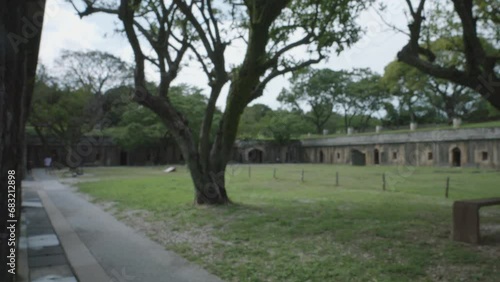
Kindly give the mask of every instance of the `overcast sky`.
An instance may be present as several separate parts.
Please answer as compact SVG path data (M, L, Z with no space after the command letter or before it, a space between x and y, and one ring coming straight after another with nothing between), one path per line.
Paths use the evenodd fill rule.
M76 14L72 6L63 0L47 0L46 13L41 43L40 61L52 68L55 59L59 56L62 49L75 50L91 50L95 49L108 52L120 57L127 62L132 62L133 55L127 40L121 35L114 32L115 27L120 25L115 15L95 15L81 19ZM384 25L375 11L371 9L363 13L358 22L365 28L366 32L360 41L337 57L331 57L328 61L314 67L325 67L337 70L367 67L378 73L382 74L385 66L395 58L397 53L405 43L407 39L405 35L391 31ZM183 68L175 83L188 83L202 88L207 89L205 76L197 64L190 64L191 66ZM286 78L280 77L272 81L265 90L265 94L253 102L265 104L275 109L281 105L275 100L282 88L288 85ZM385 20L404 28L407 23L403 15L404 5L404 0L387 0L387 5L390 5L384 15ZM226 51L228 62L236 63L242 56L241 49L233 47ZM217 104L222 109L225 103L227 89L227 85ZM148 80L158 80L150 69Z

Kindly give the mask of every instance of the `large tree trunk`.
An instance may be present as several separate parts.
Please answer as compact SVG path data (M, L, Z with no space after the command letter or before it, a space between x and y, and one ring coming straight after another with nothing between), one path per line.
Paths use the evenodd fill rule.
M207 170L203 168L202 163L207 163L197 158L185 158L189 169L195 190L194 197L196 203L200 205L204 204L213 205L222 205L230 203L230 201L226 191L226 186L225 175L227 162L217 164L219 169L211 168ZM189 154L192 156L198 156L198 153L192 152L195 154Z
M198 204L204 204L219 205L231 203L225 187L225 170L217 172L211 171L204 173L194 172L191 169L191 175L193 182L195 186L195 202Z
M45 1L23 0L0 1L0 186L0 280L5 282L16 281L16 277L13 272L17 273L17 269L9 271L13 265L7 265L12 261L9 257L14 249L16 268L18 264L17 251L19 233L21 205L21 183L23 167L25 124L29 111L34 84L38 55L39 45L44 12ZM8 194L15 196L15 211L12 216L8 209L9 199L14 198ZM15 233L11 233L6 227L14 226ZM10 184L8 175L13 175L15 179L15 184L11 180ZM15 189L7 188L14 185ZM16 191L9 194L9 190Z

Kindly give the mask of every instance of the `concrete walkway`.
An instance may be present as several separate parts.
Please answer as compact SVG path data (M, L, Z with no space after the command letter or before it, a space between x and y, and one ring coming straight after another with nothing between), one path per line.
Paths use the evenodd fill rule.
M40 281L77 282L76 278L63 250L62 246L40 199L37 189L36 182L32 181L23 181L22 224L20 250L21 257L26 256L25 264L29 269L20 269L20 272L28 272L21 276L23 282L31 281L42 282Z
M138 233L95 205L89 202L72 188L62 184L52 176L46 174L42 169L32 171L36 185L30 190L35 191L42 203L48 217L51 223L75 277L82 282L134 281L155 282L163 281L174 282L213 282L221 280L198 266L185 260L181 257ZM72 273L66 271L64 279L59 281L72 281ZM28 257L30 272L33 273L32 259ZM36 195L29 192L31 196L32 202L37 202ZM59 256L59 263L63 264L63 257ZM28 230L34 223L28 221ZM55 251L61 255L60 249L55 247Z

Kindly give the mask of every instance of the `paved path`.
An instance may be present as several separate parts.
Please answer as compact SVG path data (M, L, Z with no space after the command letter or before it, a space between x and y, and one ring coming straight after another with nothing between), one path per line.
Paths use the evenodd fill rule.
M97 206L89 202L70 187L63 185L52 176L45 174L43 170L34 170L33 175L39 187L38 193L63 247L67 257L79 281L106 282L111 281L130 282L134 281L149 282L158 282L162 281L173 282L213 282L221 280L198 266L169 251L120 222ZM97 276L89 275L89 273L97 273ZM99 274L100 269L105 271Z
M20 253L24 253L26 257L26 266L30 269L23 269L19 271L24 274L22 281L34 281L39 282L44 281L73 282L77 281L54 229L41 201L37 189L36 182L32 181L23 181L22 222Z

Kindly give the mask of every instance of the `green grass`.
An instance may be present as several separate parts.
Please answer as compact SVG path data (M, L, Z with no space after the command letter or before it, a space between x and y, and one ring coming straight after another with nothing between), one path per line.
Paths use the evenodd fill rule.
M500 281L500 207L483 208L481 212L482 231L487 244L479 246L457 243L450 240L452 200L461 199L500 196L500 172L491 170L383 166L373 167L361 167L301 164L297 165L253 165L249 179L247 166L243 165L228 169L226 176L229 195L235 204L222 207L194 206L192 185L188 174L182 166L176 173L164 174L160 168L88 168L86 178L100 178L100 181L79 183L80 190L93 196L99 201L115 202L119 217L125 218L123 210L144 210L149 212L143 219L151 224L169 231L162 235L157 229L146 233L154 239L227 281ZM449 200L444 197L444 188L448 175L451 179ZM183 241L167 240L171 234L184 234L188 239ZM382 176L385 172L387 181L386 191L382 191ZM335 186L335 172L339 173L340 186ZM305 169L305 182L300 181L301 169ZM277 167L277 179L273 179L273 170Z

